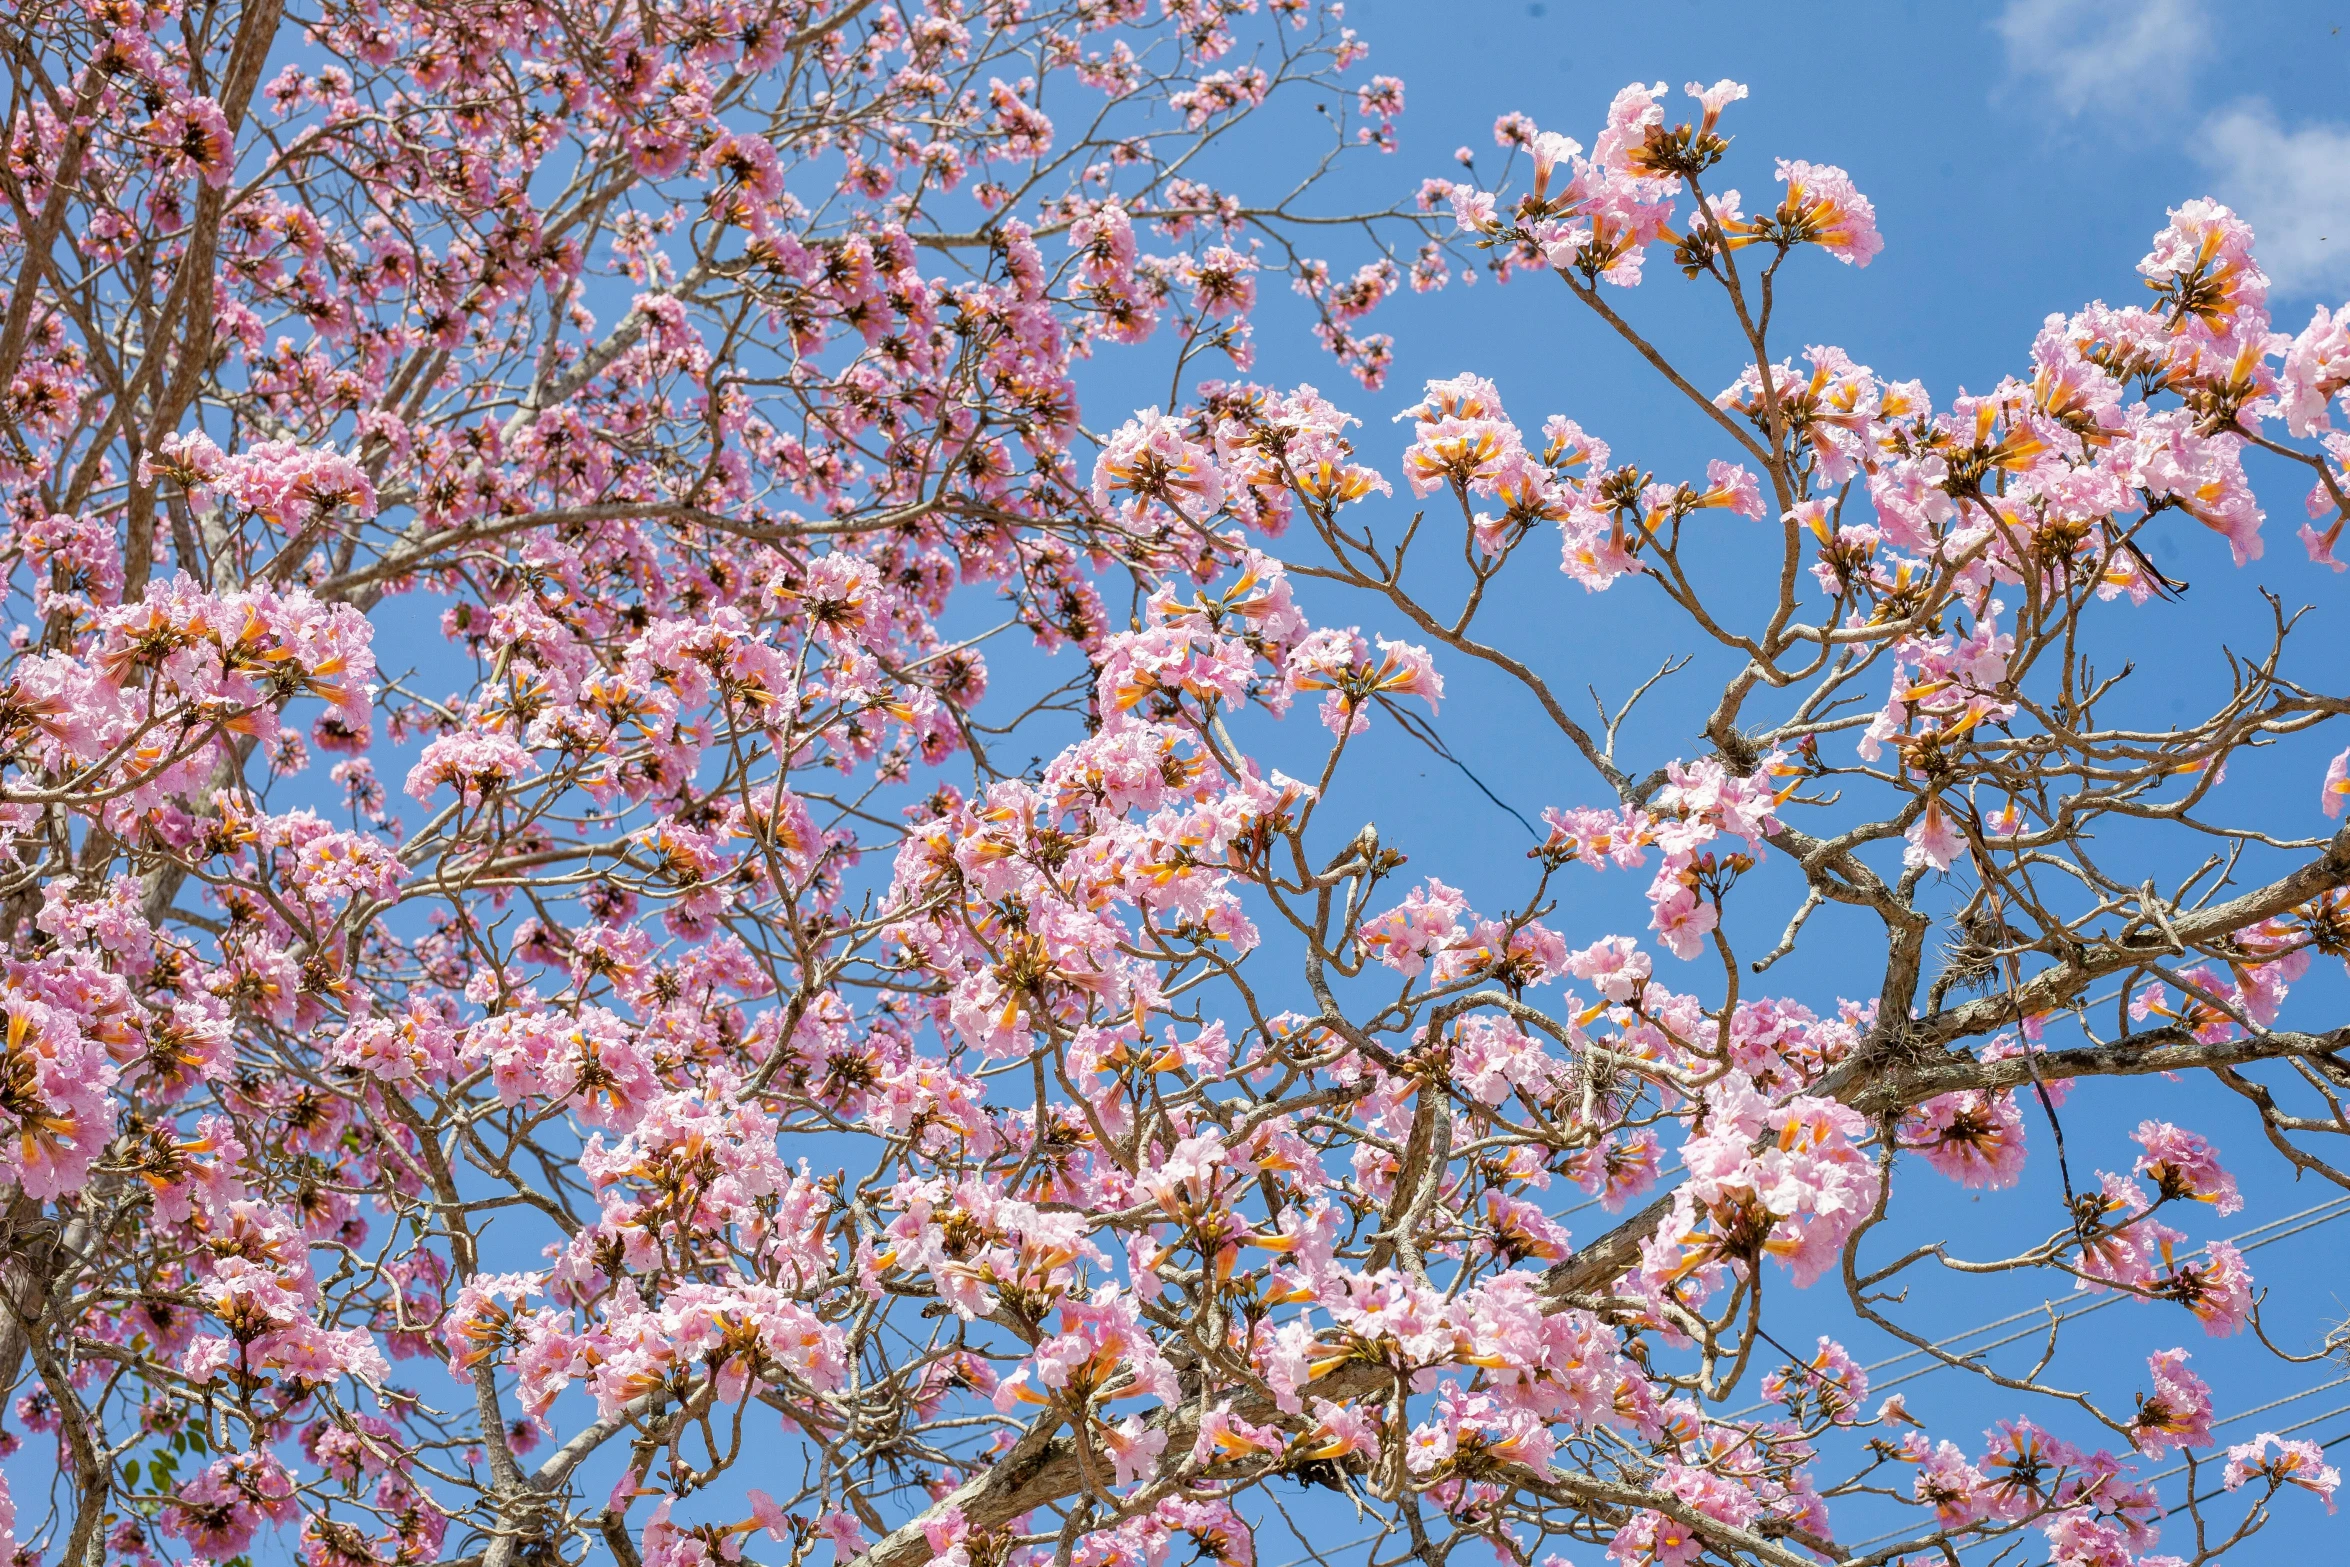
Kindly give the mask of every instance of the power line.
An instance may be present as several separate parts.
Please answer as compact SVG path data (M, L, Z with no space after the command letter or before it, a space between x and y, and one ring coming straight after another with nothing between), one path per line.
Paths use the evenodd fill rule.
M2234 1424L2314 1394L2350 1383L2350 1376L2344 1376L2331 1382L2313 1385L2269 1402L2225 1417L2212 1422L2212 1429Z
M2036 1335L2052 1319L2059 1326L2136 1296L2117 1291L2105 1293L2070 1310L2058 1310L2065 1302L2078 1300L2078 1295L2054 1296L2037 1305L1947 1336L1940 1344L1950 1348L1979 1335L2030 1320L2035 1325L1967 1352L1971 1358ZM2291 1238L2350 1215L2350 1196L2343 1195L2220 1239L2242 1251L2252 1251ZM2350 1382L2347 1375L2213 1421L2216 1430ZM1927 1349L1913 1347L1862 1368L1869 1375L1929 1354ZM1876 1392L1898 1386L1935 1371L1954 1369L1948 1362L1939 1361L1875 1385ZM2284 1436L2350 1412L2349 1404L2291 1425L2274 1434ZM1848 1545L1847 1550L1863 1550L1910 1532L1905 1527ZM1332 1553L1354 1549L1383 1537L1384 1530L1326 1548ZM1603 1198L1593 1197L1554 1216L1560 1220L1602 1204ZM1313 1554L1281 1563L1278 1567L1319 1567L1321 1557ZM2147 1478L2150 1485L2186 1472L2183 1463ZM1769 1407L1767 1403L1753 1405L1724 1417L1735 1420ZM2350 1441L2350 1430L2319 1445L2328 1449ZM1996 1542L1986 1539L1965 1543L1960 1550ZM2202 1256L2212 1242L2187 1255ZM2200 1502L2222 1493L2215 1491L2194 1500Z
M2350 1382L2350 1376L2336 1382L2313 1387L2271 1404L2244 1411L2214 1425L2227 1424L2293 1401L2308 1394ZM2281 1437L2350 1413L2350 1405L2344 1405L2271 1433ZM1905 1527L1845 1545L1847 1551L1862 1551L1910 1533L1910 1529ZM2149 1485L2187 1472L2183 1463L2146 1478ZM2005 1540L2006 1535L1961 1542L1957 1549L1968 1550ZM2322 1448L2330 1448L2350 1441L2350 1430L2321 1444ZM2226 1491L2224 1486L2193 1498L2194 1505L2210 1500ZM2167 1509L2166 1517L2178 1509Z
M2059 1326L2118 1303L2140 1297L2115 1290L2083 1301L2077 1293L2054 1297L2014 1313L1944 1336L1938 1347L1953 1349L1976 1336L2030 1320L2033 1326L1966 1352L1970 1358L2036 1335L2052 1322ZM2221 1239L2241 1251L2254 1251L2350 1215L2350 1197L2339 1197ZM1882 1382L1874 1380L1878 1372L1930 1354L1927 1348L1910 1348L1862 1368L1872 1379L1872 1390L1882 1392L1936 1371L1956 1369L1939 1358L1925 1367ZM1740 1419L1770 1407L1766 1402L1753 1404L1727 1415L1728 1419ZM2071 1302L2080 1302L2069 1310L2060 1308ZM2199 1256L2208 1246L2190 1254Z
M2228 1424L2294 1401L2309 1394L2350 1382L2349 1376L2335 1382L2318 1386L2231 1418L2225 1422L2215 1422L2215 1430L2219 1424ZM2333 1419L2350 1411L2350 1405L2344 1405L2267 1434L2281 1437ZM2148 1478L2148 1483L2153 1483L2185 1473L2188 1467L2182 1462Z
M2308 1387L2276 1400L2225 1416L2211 1423L2215 1430L2350 1382L2350 1375L2331 1382ZM2283 1437L2349 1413L2350 1405L2343 1405L2268 1434ZM1906 1527L1845 1545L1848 1552L1865 1550L1910 1532ZM1383 1537L1384 1529L1326 1548L1332 1554L1360 1547ZM2183 1462L2146 1478L2149 1485L2187 1472ZM1281 1563L1278 1567L1313 1567L1324 1559L1319 1553ZM2322 1450L2350 1443L2350 1430L2319 1444ZM2224 1493L2224 1486L2192 1499L2197 1505ZM1959 1548L1963 1550L1995 1542L1987 1539L1963 1543Z
M2350 1383L2350 1376L2331 1383L2317 1385L2271 1403L2240 1412L2214 1422L2214 1429L2257 1415L2317 1392ZM2344 1405L2269 1434L2283 1437L2350 1412L2350 1405ZM1866 1550L1911 1532L1906 1528L1900 1528L1845 1545L1847 1553ZM1331 1554L1359 1547L1381 1538L1388 1531L1379 1531L1326 1548ZM1323 1559L1317 1554L1281 1563L1278 1567L1313 1567ZM2150 1485L2186 1472L2186 1466L2181 1464L2147 1478ZM2324 1451L2350 1442L2350 1429L2319 1444ZM2005 1540L2006 1536L1963 1542L1957 1547L1963 1551ZM2225 1493L2224 1485L2192 1499L2198 1505ZM2166 1517L2177 1509L2166 1510Z
M2336 1198L2221 1239L2224 1243L2236 1246L2239 1251L2254 1250L2350 1213L2350 1196ZM2037 1305L1950 1336L1948 1344L2032 1318L2043 1319L2048 1310L2079 1296L2070 1294L2051 1298ZM1925 1348L1912 1348L1863 1368L1870 1374L1929 1353ZM2133 1296L2110 1292L2077 1311L2061 1314L2066 1317L2077 1316ZM2264 1233L2305 1220L2313 1221L2282 1234L2268 1235ZM2192 1255L2200 1255L2208 1245Z

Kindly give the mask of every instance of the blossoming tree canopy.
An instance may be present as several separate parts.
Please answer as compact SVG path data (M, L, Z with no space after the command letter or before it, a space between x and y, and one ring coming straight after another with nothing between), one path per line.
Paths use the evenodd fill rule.
M2071 1567L2212 1560L2332 1503L2339 1475L2298 1427L2243 1433L2206 1341L2240 1335L2306 1385L2330 1349L2246 1261L2286 1175L2343 1188L2349 1039L2290 991L2350 943L2350 755L2305 763L2350 702L2304 671L2284 607L2208 718L2138 726L2114 675L2139 639L2189 634L2148 541L2209 528L2239 565L2271 541L2249 474L2300 471L2315 592L2350 516L2350 310L2276 328L2250 230L2210 200L2173 209L2121 304L2052 316L1988 393L1885 378L1830 343L1785 348L1783 286L1822 296L1885 248L1870 200L1832 164L1728 158L1740 85L1625 88L1585 145L1505 114L1496 179L1428 179L1381 211L1315 209L1322 156L1226 191L1210 155L1307 98L1337 153L1392 151L1405 95L1328 2L352 4L40 2L10 12L0 434L13 629L1 697L0 1367L12 1387L0 1531L23 1564L232 1562L960 1567L1155 1567L1183 1551L1246 1567L1302 1485L1361 1517L1371 1559L1869 1564L2018 1550ZM1531 423L1505 410L1505 364L1383 394L1392 344L1359 324L1405 281L1430 291L1472 267L1593 316L1650 362L1719 454L1700 473L1651 473L1602 398ZM1391 728L1432 745L1447 670L1485 669L1568 758L1529 855L1444 871L1333 805ZM1629 700L1689 702L1682 754L1635 755L1622 704L1585 723L1539 634L1494 609L1505 571L1585 615L1633 617L1727 673L1699 699L1661 675ZM1912 1289L1962 1292L1987 1274L2114 1306L2128 1374L1962 1353L1918 1315ZM1280 278L1357 391L1250 383L1255 312ZM1970 1382L2006 1412L1988 1435L1869 1383L1880 1348ZM1759 991L1829 903L1877 933L1837 958L1841 995ZM1709 322L1747 366L1712 393L1652 346L1633 304ZM1173 395L1129 420L1079 407L1082 359L1144 354ZM1945 1187L2008 1191L2009 1244L1966 1249L1917 1217ZM1645 879L1646 928L1583 928L1589 876ZM472 683L436 698L399 646L428 615ZM2076 1113L2121 1076L2164 1104L2132 1129ZM2278 775L2294 806L2245 817L2229 769ZM1732 535L1776 569L1725 587L1706 557ZM2218 1105L2267 1138L2216 1147Z

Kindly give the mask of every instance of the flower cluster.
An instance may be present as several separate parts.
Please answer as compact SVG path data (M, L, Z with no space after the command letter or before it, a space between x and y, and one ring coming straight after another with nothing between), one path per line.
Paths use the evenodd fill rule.
M383 0L288 21L275 6L110 5L31 13L10 137L12 293L0 317L0 526L17 613L0 678L0 1146L10 1452L73 1504L34 1521L0 1481L0 1555L116 1567L298 1555L305 1567L446 1561L743 1564L761 1535L788 1567L1251 1567L1283 1482L1343 1491L1431 1562L1471 1542L1521 1564L1567 1536L1628 1567L1957 1556L2032 1529L2058 1567L2148 1567L2166 1512L2234 1506L2241 1540L2338 1489L2322 1448L2284 1433L2227 1448L2222 1494L2177 1495L2150 1465L2224 1441L2220 1363L2157 1347L2124 1397L2052 1340L2030 1378L1950 1337L1918 1285L2030 1276L2164 1345L2186 1319L2248 1353L2293 1331L2215 1220L2276 1201L2258 1147L2338 1183L2340 1045L2295 993L2317 955L2350 958L2350 839L2226 811L2225 771L2275 768L2338 818L2350 763L2295 749L2346 707L2284 649L2231 656L2226 704L2196 723L2132 713L2111 626L2186 628L2173 541L2262 556L2252 454L2311 470L2310 560L2336 569L2350 447L2350 308L2278 333L2249 227L2211 200L2177 207L2139 268L2139 305L2051 316L1990 389L1948 397L1773 331L1782 266L1839 278L1883 251L1876 209L1841 168L1786 158L1756 211L1720 179L1740 83L1627 86L1585 146L1513 113L1494 124L1505 174L1426 180L1417 207L1331 215L1314 176L1269 206L1208 171L1301 96L1331 116L1332 156L1395 150L1406 93L1329 2L659 0L620 10ZM1322 346L1377 395L1394 349L1364 323L1406 284L1543 274L1659 366L1667 354L1608 303L1658 255L1728 305L1727 385L1669 374L1708 445L1663 479L1562 413L1521 427L1487 374L1431 379L1382 435L1309 385L1200 377L1254 373L1257 305L1286 278ZM1527 592L1676 651L1588 719ZM1931 1382L1870 1405L1876 1346L2023 1406L1976 1444ZM1165 398L1120 424L1082 402L1088 356L1156 346ZM1432 834L1417 746L1531 836L1490 857L1476 817ZM2226 1163L2163 1074L2206 1074L2264 1131ZM1923 1235L1910 1181L1939 1173L1985 1224ZM1581 868L1641 872L1646 933L1624 934ZM1759 987L1801 943L1858 1001ZM1502 585L1527 540L1556 528L1563 574ZM1852 1539L1857 1494L1908 1519L1905 1545ZM1663 728L1651 712L1697 664L1723 681ZM1304 254L1306 232L1369 234L1343 261ZM2166 1098L2116 1122L2107 1077ZM1544 778L1540 827L1503 798Z

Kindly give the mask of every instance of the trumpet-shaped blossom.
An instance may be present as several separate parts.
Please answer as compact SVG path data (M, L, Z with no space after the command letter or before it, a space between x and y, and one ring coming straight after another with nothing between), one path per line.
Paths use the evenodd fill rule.
M2257 1480L2266 1482L2272 1491L2287 1485L2307 1490L2325 1502L2329 1513L2335 1511L2333 1497L2341 1482L2338 1468L2325 1464L2322 1448L2308 1440L2287 1440L2264 1431L2250 1442L2229 1447L2223 1482L2231 1491Z
M2129 1422L2132 1443L2149 1457L2159 1457L2175 1448L2192 1448L2210 1445L2212 1408L2209 1386L2186 1367L2187 1352L2180 1348L2156 1353L2147 1360L2153 1391L2141 1395L2137 1410Z
M2166 1122L2142 1121L2132 1137L2144 1150L2131 1173L2150 1179L2160 1196L2210 1202L2221 1215L2240 1211L2244 1205L2234 1177L2220 1165L2216 1150L2202 1137Z
M0 1146L19 1387L1 1439L78 1503L24 1538L0 1484L0 1553L370 1567L593 1545L649 1567L834 1560L874 1567L1252 1567L1283 1485L1342 1491L1430 1561L1480 1543L1520 1560L1534 1519L1631 1567L1876 1552L1954 1560L2031 1530L2059 1567L2159 1564L2162 1479L2088 1443L2099 1421L2150 1462L2210 1448L2224 1399L2170 1342L2185 1310L2220 1337L2269 1310L2236 1242L2188 1231L2276 1195L2255 1166L2224 1167L2172 1079L2216 1072L2300 1170L2328 1174L2329 1026L2303 983L2316 956L2350 954L2350 876L2258 803L2345 701L2291 648L2236 658L2224 706L2172 712L2137 644L2207 642L2262 555L2273 471L2304 469L2310 560L2331 567L2350 511L2350 337L2336 309L2278 333L2250 226L2209 199L2174 209L2119 305L2062 301L1960 389L1884 374L1837 344L1837 288L1883 250L1875 206L1837 166L1761 159L1732 121L1743 84L1630 84L1574 131L1502 114L1493 143L1332 223L1318 154L1273 131L1314 102L1336 117L1331 159L1393 149L1405 95L1334 0L431 6L29 8L8 126L13 255L0 322L0 484L13 615L0 681ZM1868 1404L1871 1372L1812 1319L1845 1271L1875 1326L1939 1345L1977 1288L2033 1272L2118 1304L2088 1329L2148 1361L2133 1384L2059 1312L2044 1377L2003 1377L1987 1442L1956 1441L1935 1396ZM1577 364L1565 411L1512 419L1506 362L1460 363L1364 427L1399 346L1372 317L1485 273L1531 343L1585 308L1639 351ZM2003 1245L2034 1117L2095 1107L2109 1075L2152 1097L2123 1173L2084 1163L2097 1117L2052 1123L2066 1211ZM2227 1455L2243 1540L2338 1481L2315 1445L2266 1436ZM1701 470L1655 456L1630 372L1661 369L1725 440ZM1655 260L1724 309L1718 342L1614 311ZM1929 1169L1980 1194L1963 1248L1920 1214ZM1245 377L1327 351L1372 401ZM1657 657L1622 686L1576 662L1598 645ZM1104 419L1098 387L1139 374L1151 406ZM790 1496L744 1487L748 1467L805 1475ZM1302 331L1257 317L1284 283ZM1797 295L1827 341L1786 338ZM2212 833L2246 850L2195 873Z

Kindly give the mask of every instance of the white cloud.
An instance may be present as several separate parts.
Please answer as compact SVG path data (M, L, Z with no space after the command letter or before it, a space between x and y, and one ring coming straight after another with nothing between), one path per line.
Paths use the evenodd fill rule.
M2213 172L2215 194L2251 223L2257 237L2256 256L2279 293L2307 295L2350 282L2350 126L2321 122L2285 127L2267 103L2253 99L2210 117L2195 145L2196 156Z
M2005 41L2010 72L2071 116L2087 111L2126 112L2170 105L2184 96L2192 63L2202 53L2208 32L2203 0L2010 0L1993 25Z
M2212 49L2211 0L2008 0L1992 25L2005 42L2010 88L2035 106L2075 117L2093 113L2132 137L2153 132L2163 140L2194 124L2195 67ZM2256 253L2279 295L2305 297L2350 286L2350 124L2321 121L2285 122L2265 100L2254 98L2202 117L2187 149L2209 174L2213 194L2245 216L2259 237Z

